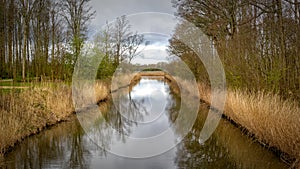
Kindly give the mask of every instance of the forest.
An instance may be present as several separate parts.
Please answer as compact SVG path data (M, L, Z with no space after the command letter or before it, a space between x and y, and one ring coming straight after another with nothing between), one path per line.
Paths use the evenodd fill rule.
M86 38L87 28L89 22L93 17L95 13L89 5L89 0L76 1L70 0L65 1L49 0L1 0L0 9L1 24L0 29L1 38L0 43L0 59L1 63L0 70L2 78L11 78L24 81L31 77L35 77L48 76L52 78L68 79L71 75L72 69Z
M172 3L177 10L176 15L185 19L194 24L204 32L211 40L214 46L216 47L225 69L227 84L232 87L253 91L270 91L274 93L279 93L284 97L288 98L290 97L300 99L300 2L297 0L251 0L247 1L235 0L218 0L214 1L208 0L173 0ZM170 41L169 51L177 55L188 64L194 73L203 81L208 79L204 68L200 66L202 61L194 62L197 58L194 52L189 49L179 41L177 35L183 25L179 26L175 29L175 34ZM187 30L185 34L190 33Z
M80 55L82 50L87 42L89 34L88 26L95 15L95 12L90 5L90 0L69 0L65 1L53 0L2 0L0 5L1 25L0 34L1 38L0 43L0 60L1 64L0 69L1 79L12 78L18 81L29 81L34 78L46 77L51 80L57 79L70 81L76 61ZM97 34L94 42L96 42L103 55L103 61L99 69L99 78L103 78L112 75L114 68L126 58L130 61L136 54L137 49L143 40L143 36L130 31L130 25L125 16L119 16L114 25L107 24L103 32Z

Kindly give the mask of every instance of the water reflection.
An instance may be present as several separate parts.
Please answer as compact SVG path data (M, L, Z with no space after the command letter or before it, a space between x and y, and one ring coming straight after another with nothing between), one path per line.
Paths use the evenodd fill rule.
M170 110L176 102L170 92L169 86L162 81L142 79L139 84L135 86L129 94L124 94L120 93L107 113L102 113L94 109L79 115L80 122L82 123L87 134L96 144L101 146L105 150L116 153L118 155L141 158L146 156L149 154L153 155L167 151L160 147L173 146L176 132L165 132L170 130L170 126L173 125L169 118L169 114ZM156 137L162 133L163 133L168 137ZM151 140L146 142L144 138ZM102 123L96 122L98 121L102 121Z
M91 108L88 114L79 117L81 123L87 123L83 126L89 126L84 131L76 118L70 122L63 123L40 134L25 140L3 159L0 159L0 168L102 168L106 169L161 168L165 169L180 168L288 168L279 159L256 143L254 143L247 137L241 134L240 130L236 128L227 122L222 120L219 126L210 139L202 145L199 141L200 131L204 123L208 110L205 105L201 105L199 114L191 131L178 146L160 155L154 157L142 159L135 159L125 158L109 153L110 149L118 149L124 151L136 151L134 145L128 145L127 136L138 138L154 136L170 127L178 117L178 110L183 106L188 108L188 104L180 105L181 101L179 97L173 96L167 84L162 81L151 79L143 79L140 83L133 88L129 95L124 93L115 104L109 103L102 104L100 113L98 106ZM174 127L174 133L180 135L182 128L178 127ZM161 140L163 145L164 140ZM148 147L151 149L155 147Z
M120 135L124 135L133 137L137 138L141 138L153 136L160 133L161 131L166 129L169 126L167 125L163 127L161 126L157 127L157 123L164 118L164 113L168 112L168 109L173 102L173 100L169 93L170 91L167 85L158 83L154 80L142 79L140 83L132 89L132 91L127 95L123 95L118 98L115 102L109 113L104 114L105 119L112 128L118 131ZM146 128L147 127L153 129L153 127L156 127L155 129L147 132L141 132L142 128ZM168 118L163 119L164 124L169 124ZM147 136L144 135L147 134Z
M206 166L203 168L213 168L211 169L220 168L249 168L254 169L260 168L264 169L268 168L272 169L276 169L289 168L284 163L280 162L278 158L272 153L263 148L262 146L254 142L246 136L241 134L240 130L229 123L229 122L222 120L221 121L218 127L210 139L203 144L201 144L199 140L200 132L199 128L202 128L205 119L208 111L207 106L202 104L198 117L195 124L194 124L193 128L181 144L177 148L175 162L178 168L200 168Z
M5 158L0 160L0 167L7 168L32 168L36 169L41 168L90 168L90 157L89 159L90 154L87 148L86 144L86 140L82 137L84 133L75 117L74 118L73 122L63 123L56 127L54 127L36 136L30 138L23 141L21 145L16 147L14 151L8 154Z

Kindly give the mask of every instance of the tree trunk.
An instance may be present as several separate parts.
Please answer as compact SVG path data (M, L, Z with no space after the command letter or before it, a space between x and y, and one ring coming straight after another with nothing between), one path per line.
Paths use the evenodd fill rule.
M26 24L25 22L23 26L24 30L23 45L22 60L22 80L24 83L25 79L26 74L25 76L26 71L25 73L26 69L26 60L27 44L27 31Z
M5 0L1 0L0 3L0 35L1 36L0 39L0 78L4 75L5 69L5 51L5 45L6 41L5 39L6 31L5 33L6 23L6 16L5 18L6 12L6 4Z
M284 90L289 86L288 84L286 75L288 70L287 68L287 64L286 51L284 26L283 21L283 17L282 0L276 0L277 10L278 25L279 35L279 45L280 49L279 52L281 69L282 75L282 79L280 83L281 88L282 92L286 92Z

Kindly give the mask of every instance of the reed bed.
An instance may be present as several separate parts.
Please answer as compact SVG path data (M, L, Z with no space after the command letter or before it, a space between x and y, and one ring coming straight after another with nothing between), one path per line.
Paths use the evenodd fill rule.
M298 103L293 100L284 100L278 95L265 92L250 93L245 91L228 89L227 94L226 102L224 110L224 115L229 119L233 121L242 127L248 130L249 133L253 134L258 141L268 147L277 149L287 154L298 162L300 158L300 109ZM210 91L208 87L203 84L199 83L199 89L201 97L205 102L210 102Z
M40 84L21 91L12 90L8 92L0 92L0 97L0 156L3 155L19 142L31 135L38 133L47 127L68 119L74 112L71 87L63 83L57 84L46 83L44 84ZM98 81L95 85L95 94L97 99L104 100L108 95L107 85Z

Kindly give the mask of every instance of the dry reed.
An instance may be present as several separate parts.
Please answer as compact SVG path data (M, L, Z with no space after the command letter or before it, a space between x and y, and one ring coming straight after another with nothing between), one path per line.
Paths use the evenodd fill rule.
M39 132L48 126L52 125L69 118L74 111L74 107L73 107L71 87L62 83L58 84L47 84L37 85L23 91L15 92L13 91L0 94L0 142L0 155L3 155L17 143L26 137L35 134ZM97 101L105 99L108 95L107 85L101 82L97 82L95 85L95 90Z
M248 133L254 134L255 137L260 143L265 144L269 147L275 148L283 152L296 159L300 159L300 109L296 101L290 100L284 100L278 95L265 92L250 93L245 91L228 89L227 92L226 102L224 112L225 116L250 132ZM210 91L208 87L199 83L199 88L200 94L203 100L209 103L210 101Z

